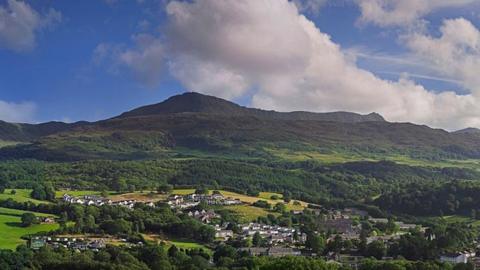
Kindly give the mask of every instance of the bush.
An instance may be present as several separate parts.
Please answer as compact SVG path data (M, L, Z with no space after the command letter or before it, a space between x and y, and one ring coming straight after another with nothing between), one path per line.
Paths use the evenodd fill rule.
M29 212L22 214L21 219L22 226L27 227L31 226L31 225L39 223L37 217L32 213L27 213Z

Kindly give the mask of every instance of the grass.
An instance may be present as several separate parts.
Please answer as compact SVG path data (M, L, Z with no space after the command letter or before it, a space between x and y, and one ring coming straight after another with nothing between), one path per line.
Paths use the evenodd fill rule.
M50 214L35 212L21 210L15 209L6 208L0 207L0 215L6 215L19 216L19 218L22 214L27 212L35 214L36 216L43 217L50 217L55 215Z
M4 200L11 199L18 202L25 202L29 201L36 204L45 203L50 203L47 201L42 201L31 198L30 194L32 190L30 189L15 189L16 193L17 194L11 194L12 189L6 189L4 193L0 195L0 200Z
M280 199L284 198L283 197L283 195L279 193L269 192L260 192L258 198L269 200L270 200L272 196L276 196Z
M213 251L209 248L199 243L188 241L190 240L176 239L166 239L158 235L154 234L143 234L143 236L147 241L156 242L161 242L165 243L168 248L173 245L180 249L190 250L191 249L202 249L208 253L209 255L213 255Z
M166 199L168 195L155 193L157 192L143 191L145 192L139 192L120 194L110 195L109 197L112 201L131 200L135 200L141 202L157 201Z
M285 202L281 199L275 200L270 199L272 195L276 195L282 198L282 194L270 192L260 192L258 197L246 195L224 190L220 190L220 192L223 196L232 198L237 199L243 202L248 204L252 204L260 200L265 200L273 206L274 205L279 202ZM301 211L307 207L308 203L302 201L298 201L301 205L294 205L294 199L286 205L287 211L296 210ZM194 193L196 191L193 189L176 189L172 191L172 194L183 195Z
M66 194L77 197L79 196L90 195L100 195L101 191L85 190L59 190L55 192L56 194L55 193L56 198L62 198L63 195Z
M443 220L450 224L455 223L466 223L475 227L480 227L480 220L471 218L471 217L459 215L448 215L450 216L446 216L440 217L441 216L436 216L425 218L428 221L438 221Z
M281 198L282 196L281 194L269 192L260 192L259 196L257 197L240 194L234 192L224 191L223 190L219 192L224 196L234 198L246 203L251 204L258 201L259 200L264 200L271 204L272 206L280 202L284 203L283 199L276 200L272 200L271 197L272 195L276 195L280 197ZM293 200L286 204L286 207L288 211L293 210L302 210L307 207L308 203L299 200L300 204L301 205L294 205Z
M437 160L429 160L417 158L413 158L407 155L393 153L384 155L380 154L369 154L361 155L354 153L333 152L329 153L323 153L316 151L309 151L307 150L299 151L281 148L263 148L266 152L279 159L292 162L304 161L309 160L313 160L328 164L342 163L358 161L379 161L386 160L395 162L399 164L422 167L434 167L441 168L450 167L467 168L475 170L480 170L480 159L473 159L457 160L453 159Z
M0 208L0 249L15 249L19 245L26 242L20 238L25 235L38 233L44 231L50 231L58 229L59 225L57 224L39 224L33 225L29 227L21 227L21 215L28 211L23 211L14 209ZM34 213L35 215L40 216L52 216L52 215L40 213Z
M236 214L239 218L240 223L246 223L254 221L259 217L266 216L269 214L272 214L278 217L279 213L271 212L265 209L256 207L249 205L233 205L231 206L225 206L224 209L226 209L230 210Z
M172 240L173 241L166 241L167 245L175 245L177 248L182 249L204 249L208 253L212 254L212 252L210 249L203 245L198 243L193 242L189 242Z
M18 142L10 141L8 141L0 140L0 148L7 146L11 146L19 144Z
M174 189L172 192L172 194L181 195L186 195L191 194L195 192L195 189Z

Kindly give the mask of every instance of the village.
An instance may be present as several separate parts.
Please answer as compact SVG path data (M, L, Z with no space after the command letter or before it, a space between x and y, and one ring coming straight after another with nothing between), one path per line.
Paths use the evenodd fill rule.
M225 197L217 191L210 194L197 194L193 193L184 195L172 194L162 201L142 201L146 206L155 207L160 203L166 204L173 210L186 215L212 227L215 229L215 238L217 243L232 241L251 241L255 238L261 239L261 243L239 249L255 256L270 256L274 257L289 256L317 256L318 254L304 248L308 236L298 228L276 225L271 225L254 222L239 224L235 230L230 224L221 222L221 215L212 209L198 209L201 203L211 206L218 206L241 205L246 203L237 198ZM361 222L370 224L375 227L382 228L388 225L394 226L395 230L388 233L384 232L376 233L366 236L366 243L381 242L386 246L388 246L403 235L412 230L418 230L424 232L427 228L414 224L410 224L399 221L392 221L386 218L373 218L365 211L353 208L337 209L327 209L317 206L301 210L293 210L289 213L294 216L309 215L314 216L321 224L328 236L327 243L333 242L340 238L345 241L360 241L362 230ZM62 200L67 203L98 206L109 205L125 207L133 209L138 200L113 200L95 195L88 195L76 197L65 194ZM88 249L95 250L105 246L105 241L83 239L79 241L75 239L48 238L46 239L37 239L31 244L37 246L41 243L55 247L60 245L72 249ZM326 255L324 259L345 264L355 269L364 257L360 255L354 250L342 250L338 252L332 252ZM470 251L456 254L445 254L439 260L443 262L455 262L472 261L475 257ZM387 260L391 258L385 257L381 259Z

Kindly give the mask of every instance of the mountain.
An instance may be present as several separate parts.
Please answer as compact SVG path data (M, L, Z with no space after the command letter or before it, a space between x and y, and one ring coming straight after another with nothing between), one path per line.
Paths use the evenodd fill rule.
M79 122L71 124L60 122L49 122L38 124L9 123L4 121L0 121L0 141L21 142L27 142L38 139L38 138L65 131L70 129L76 127L86 124L88 122Z
M122 114L116 118L123 118L141 116L147 116L162 115L176 113L203 113L227 116L251 116L263 119L294 120L334 121L352 123L374 121L385 121L383 117L376 113L371 113L367 115L362 115L354 113L346 112L316 113L299 111L293 112L283 112L269 111L258 109L244 107L223 99L194 92L188 92L183 94L174 96L160 103L152 105L141 107Z
M19 145L0 148L0 159L22 159L29 158L51 160L124 159L122 160L206 155L211 157L250 158L268 159L277 158L290 158L294 160L302 156L325 157L340 154L343 159L363 159L367 158L406 157L413 159L432 160L480 158L480 137L467 132L454 133L409 123L391 123L386 121L379 115L374 113L366 115L345 112L323 113L299 112L277 112L243 107L222 99L197 93L187 93L169 98L164 102L135 109L113 118L91 123L84 122L69 124L54 122L36 125L3 123L0 130L0 140L23 142Z
M476 128L469 127L469 128L462 129L454 132L452 133L457 134L469 134L474 135L472 134L480 135L480 129Z

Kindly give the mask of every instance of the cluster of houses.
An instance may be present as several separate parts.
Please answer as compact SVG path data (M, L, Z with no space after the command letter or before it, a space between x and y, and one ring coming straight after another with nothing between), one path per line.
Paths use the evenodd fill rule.
M273 257L294 256L301 256L302 254L300 250L294 248L288 247L281 247L276 246L272 247L258 247L242 248L239 250L248 252L250 255L255 256L269 256Z
M86 195L77 197L73 196L71 196L68 194L64 194L63 197L63 201L69 203L75 204L88 205L101 206L107 204L112 204L112 200L104 198L100 196L94 195Z
M63 194L63 201L68 203L85 205L89 206L91 205L95 206L112 205L116 205L126 207L130 209L133 209L134 205L138 202L135 200L127 200L113 201L110 199L106 198L96 195L86 195L77 197L71 196L67 194ZM146 205L153 207L155 206L155 202L145 202Z
M273 225L268 225L256 223L248 223L250 224L241 225L242 235L244 237L251 237L257 233L263 238L266 239L269 245L274 246L280 244L294 244L298 243L300 244L305 242L307 237L305 233L301 233L298 229Z
M213 219L217 219L220 218L220 215L216 214L213 210L207 210L209 211L203 210L200 211L198 210L194 211L189 211L187 214L187 215L196 219L206 224L210 224L211 223Z
M330 210L319 208L317 209L310 209L306 210L318 216L321 216L323 226L325 230L331 232L332 236L327 240L333 240L337 235L341 237L345 240L352 240L360 238L361 226L358 222L354 222L353 217L359 217L362 219L367 219L371 224L388 223L388 219L384 218L371 218L366 211L360 210L353 208L347 208L343 210ZM367 237L367 244L376 241L381 241L387 244L391 241L399 239L401 235L406 233L412 229L418 229L422 231L426 231L426 227L421 227L416 224L409 224L399 221L394 223L398 227L399 231L394 234L389 235L373 236Z
M271 247L282 246L290 246L296 244L300 244L305 243L307 237L305 233L301 233L298 229L292 228L273 225L268 225L256 223L249 223L247 224L240 225L241 232L237 236L243 239L251 238L257 233L265 240L267 245ZM215 238L220 239L227 240L235 236L233 231L220 226L216 224L215 229Z
M63 247L72 250L84 251L85 250L99 251L101 249L105 248L106 244L105 239L92 239L84 238L62 237L36 236L38 237L32 237L29 241L29 247L33 249L39 249L46 246L49 246L53 248L58 248Z
M207 194L198 194L192 193L194 194L183 195L185 196L177 195L172 195L168 197L167 202L172 208L181 209L187 209L192 208L198 205L203 202L209 205L237 205L243 203L238 199L230 198L218 193L209 195Z

